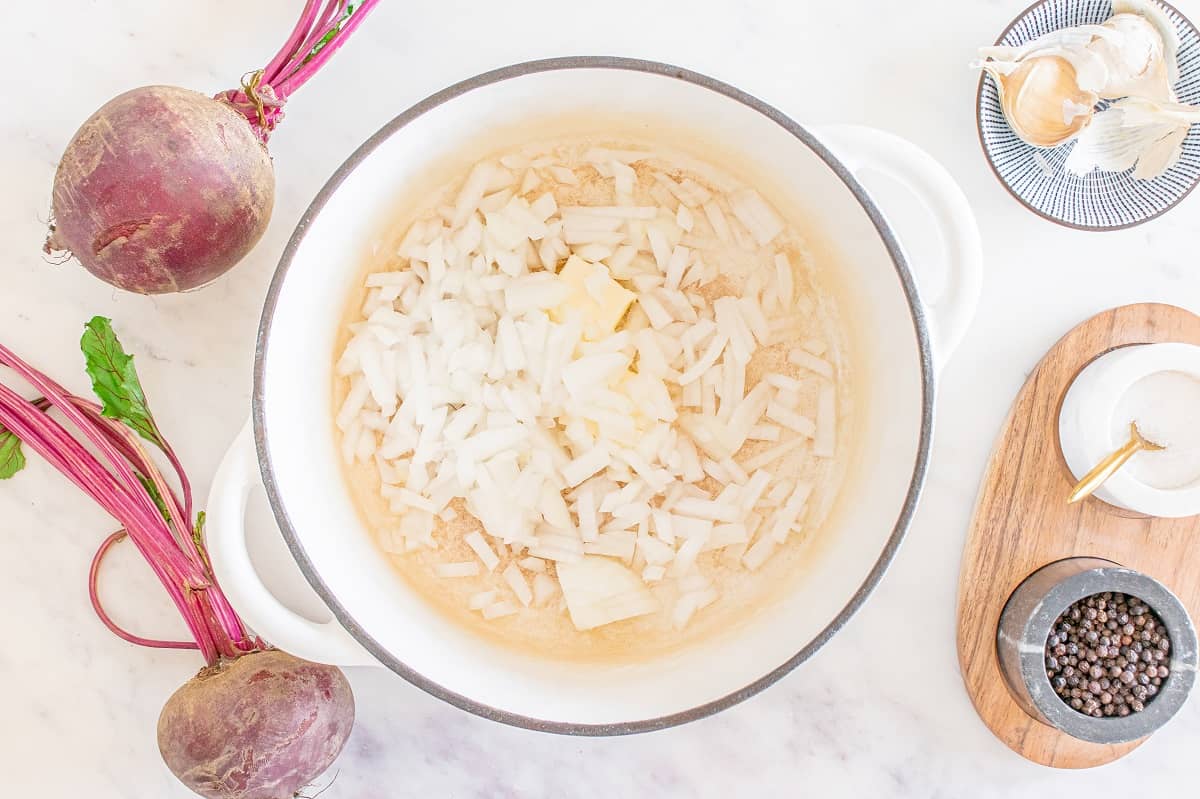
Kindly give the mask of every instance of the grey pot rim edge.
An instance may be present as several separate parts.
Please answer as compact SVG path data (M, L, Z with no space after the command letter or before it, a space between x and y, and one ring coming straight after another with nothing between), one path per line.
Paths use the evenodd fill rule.
M1146 603L1167 628L1172 644L1170 657L1171 673L1153 701L1147 702L1145 711L1124 717L1095 719L1073 710L1054 693L1042 663L1044 656L1041 647L1021 653L1022 672L1038 673L1038 692L1027 686L1032 704L1052 726L1074 737L1100 744L1118 744L1141 739L1153 733L1169 722L1183 706L1194 684L1197 664L1197 637L1186 608L1170 589L1154 578L1116 563L1076 573L1063 580L1053 591L1054 603L1041 606L1026 625L1025 638L1044 642L1058 616L1075 602L1098 593L1089 584L1089 576L1100 574L1109 587L1105 589L1134 596ZM1173 705L1157 701L1168 693L1168 688L1178 691L1182 698Z
M373 134L333 173L301 217L282 254L267 293L256 342L252 402L254 438L264 490L283 539L304 576L338 621L374 658L413 685L450 704L481 717L519 728L576 736L616 736L660 730L705 718L758 694L804 662L829 641L862 606L890 566L915 513L927 473L932 441L935 397L935 374L927 315L904 252L879 208L853 174L807 129L767 103L724 82L684 68L653 61L611 56L572 56L517 63L480 74L443 89L413 105ZM920 438L908 491L892 531L869 573L838 615L799 652L739 690L687 710L652 718L613 723L589 724L543 720L492 707L448 689L409 666L375 640L342 605L304 549L284 505L267 444L269 428L265 413L265 364L270 345L270 328L290 266L312 223L346 178L381 144L406 125L427 112L470 91L505 80L538 73L575 69L612 69L647 73L684 81L726 96L765 116L806 145L841 180L867 214L889 254L911 315L919 349L922 389Z

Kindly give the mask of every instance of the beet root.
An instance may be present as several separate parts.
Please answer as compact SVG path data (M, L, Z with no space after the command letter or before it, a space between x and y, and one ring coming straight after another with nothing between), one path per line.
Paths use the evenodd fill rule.
M52 205L54 225L46 244L47 252L68 250L94 275L119 288L143 294L157 294L192 289L214 280L233 266L259 241L269 221L274 201L274 174L270 157L246 118L224 103L193 91L167 86L150 86L131 90L111 100L88 119L70 142L55 176Z
M208 668L179 689L166 703L158 723L158 746L170 770L193 791L209 799L284 799L292 796L327 769L341 751L354 723L354 705L352 691L343 673L335 667L311 663L274 649L245 656Z

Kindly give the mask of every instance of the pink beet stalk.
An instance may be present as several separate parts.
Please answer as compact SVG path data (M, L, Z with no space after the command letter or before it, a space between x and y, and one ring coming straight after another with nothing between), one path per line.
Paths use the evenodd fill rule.
M164 443L164 449L178 474L183 500L168 482L133 431L119 420L105 417L97 404L70 393L0 344L0 366L10 367L45 398L33 403L0 382L0 425L44 458L116 519L123 529L105 540L92 563L89 590L96 613L109 629L126 640L143 646L199 649L209 665L258 650L261 644L250 637L217 584L200 541L191 528L191 490L172 450ZM164 586L186 623L195 643L158 641L130 634L114 623L100 604L96 586L101 560L110 547L127 534ZM162 498L169 522L137 476L142 475ZM76 436L49 414L51 409L61 413L82 436Z
M366 0L356 5L345 0L307 0L301 16L285 44L264 68L248 75L241 88L226 91L215 96L246 118L260 140L265 144L284 116L283 108L290 96L318 72L362 22L380 0Z
M89 572L89 596L94 610L101 621L111 632L130 643L149 648L161 648L199 650L199 645L193 641L168 641L146 638L130 633L122 628L109 617L98 596L98 581L101 564L110 547L127 537L125 530L119 530L106 538L94 556Z

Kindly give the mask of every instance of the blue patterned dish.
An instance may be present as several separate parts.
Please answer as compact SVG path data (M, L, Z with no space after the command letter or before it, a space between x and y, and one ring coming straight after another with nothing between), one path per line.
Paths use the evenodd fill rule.
M1164 174L1151 180L1134 179L1130 170L1119 173L1095 171L1085 176L1072 175L1062 167L1075 142L1069 142L1052 149L1035 148L1017 137L1003 115L995 81L985 74L980 81L977 99L977 121L982 148L997 177L1015 198L1036 214L1061 225L1084 230L1114 230L1134 226L1161 215L1181 201L1200 181L1200 126L1193 126L1186 139L1179 162ZM1041 0L1026 10L1002 33L997 45L1019 45L1049 32L1071 26L1102 23L1113 14L1110 0ZM1181 102L1200 105L1200 33L1180 12L1159 0L1180 36L1178 59L1180 79L1175 88Z

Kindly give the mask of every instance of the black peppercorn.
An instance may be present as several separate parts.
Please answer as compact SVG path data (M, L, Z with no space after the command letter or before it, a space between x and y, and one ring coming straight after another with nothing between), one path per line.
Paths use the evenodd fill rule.
M1119 593L1106 592L1081 599L1061 614L1052 626L1045 645L1045 664L1047 677L1056 694L1076 711L1096 718L1128 716L1131 712L1140 712L1159 692L1163 681L1169 677L1169 640L1164 626L1141 600Z

